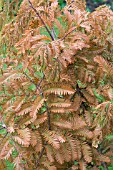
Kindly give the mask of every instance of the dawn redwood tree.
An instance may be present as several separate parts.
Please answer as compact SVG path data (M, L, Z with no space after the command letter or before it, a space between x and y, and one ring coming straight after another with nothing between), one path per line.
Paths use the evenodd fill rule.
M0 55L0 130L0 169L6 169L5 160L12 162L15 170L31 170L35 169L40 170L64 170L68 169L77 170L84 170L88 169L93 170L97 170L100 165L106 170L108 165L113 162L112 158L113 154L113 137L112 133L113 129L113 68L112 63L113 59L113 13L108 7L104 6L98 7L95 12L90 13L86 11L85 1L81 0L66 0L66 6L61 10L57 0L26 0L20 1L16 0L8 1L2 3L2 10L0 13L0 21L1 33L0 42L1 46Z

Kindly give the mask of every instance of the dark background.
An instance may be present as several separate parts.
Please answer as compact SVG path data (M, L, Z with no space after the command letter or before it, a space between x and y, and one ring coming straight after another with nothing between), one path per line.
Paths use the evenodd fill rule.
M110 7L113 11L113 0L86 0L87 7L87 11L91 12L95 10L95 8L96 8L101 5L105 5L106 3L107 6L111 6ZM62 8L64 7L66 3L65 0L59 0L59 4L60 4Z

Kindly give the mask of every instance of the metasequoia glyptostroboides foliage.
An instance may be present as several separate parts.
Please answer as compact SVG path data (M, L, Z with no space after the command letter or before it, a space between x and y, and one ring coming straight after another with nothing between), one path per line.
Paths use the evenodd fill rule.
M92 169L96 170L101 164L106 170L108 164L112 162L111 158L113 149L112 143L110 136L112 134L113 124L113 68L112 64L113 24L113 13L108 7L104 6L99 7L92 13L86 12L85 2L81 0L66 0L66 5L61 11L57 0L48 0L47 2L43 0L23 0L22 3L15 7L16 0L8 3L8 15L11 19L2 25L1 41L0 72L0 130L4 131L0 137L0 168L5 170L5 159L9 160L13 163L16 170L31 170L36 169L40 170L75 169L81 170ZM4 20L7 15L5 10L3 10L0 17ZM16 10L16 17L12 13L12 8ZM109 133L109 140L106 139ZM4 2L4 9L6 4Z

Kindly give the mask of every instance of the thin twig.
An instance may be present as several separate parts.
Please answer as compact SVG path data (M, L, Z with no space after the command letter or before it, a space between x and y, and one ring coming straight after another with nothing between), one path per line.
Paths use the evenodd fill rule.
M2 117L2 121L3 125L2 123L2 128L6 130L6 133L2 139L1 141L0 139L0 145L7 136L8 134L9 136L9 138L13 141L13 145L15 149L16 149L19 154L19 157L22 158L22 154L20 153L19 152L18 146L16 144L14 140L12 135L8 132L8 129L5 123L4 122L3 118ZM22 163L23 168L24 168L24 164ZM1 130L1 129L0 128L0 130Z
M54 41L54 38L47 26L46 24L36 9L35 7L34 9L34 7L30 0L28 0L29 3L31 8L32 8L38 17L41 21L45 28L49 34L52 40Z
M16 143L12 135L10 133L10 139L12 140L14 148L16 149L19 155L18 155L22 161L23 156L22 153L19 152L19 148ZM24 164L25 163L21 162L22 167L24 170Z
M46 101L45 100L45 105L47 113L48 120L47 118L48 122L48 130L51 130L51 121L50 112Z
M70 31L66 34L65 34L63 38L60 39L63 40L71 33L75 30L77 29L74 27L73 30Z
M44 76L36 86L36 82L35 84L34 80L31 79L31 77L29 77L24 71L24 73L29 80L29 81L35 85L37 90L38 90L40 94L44 99L44 94L41 87L40 86L44 78ZM48 130L51 130L51 124L50 117L50 113L46 100L44 103L46 108L48 120Z
M44 98L44 94L41 87L40 87L42 82L44 78L44 75L43 77L37 85L35 83L25 72L24 73L26 76L30 81L31 82L34 84L39 91L40 95ZM50 117L50 113L46 100L44 103L46 108L48 120L48 130L51 130L51 124ZM39 157L37 161L36 162L36 169L38 167L40 163L40 159L41 159L45 150L45 145L48 143L46 142L45 142L43 147L39 155Z
M36 90L37 88L39 92L42 97L44 97L43 94L42 90L41 90L40 86L44 77L42 78L38 84L37 85L31 77L29 77L29 75L24 72L22 73L28 78L30 82L36 86Z
M40 81L37 86L40 86L44 78L44 75L43 77Z
M39 166L40 162L41 159L45 150L45 145L47 145L47 142L45 142L43 147L39 155L39 157L37 161L36 162L36 168Z
M54 40L57 36L55 31L53 27L52 30L52 35L54 38Z
M35 80L32 80L31 76L30 78L28 74L25 73L27 72L23 72L23 73L30 81L30 82L36 86L37 86L34 81Z
M2 139L0 141L0 145L6 137L7 137L8 133L7 131L6 133Z
M39 155L39 158L36 163L36 168L39 166L40 160L42 157L45 150L45 146L44 146L41 151Z
M21 95L16 94L16 95L9 96L5 95L1 95L0 97L14 97L12 96L16 97L19 97L24 96L26 95L24 94L19 94ZM28 97L29 95L28 93L28 95L26 94Z

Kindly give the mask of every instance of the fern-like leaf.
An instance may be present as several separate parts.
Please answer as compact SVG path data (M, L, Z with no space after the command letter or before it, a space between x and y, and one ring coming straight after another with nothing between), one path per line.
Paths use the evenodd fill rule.
M66 143L61 144L61 148L60 149L65 161L67 162L71 161L72 157L71 152L71 147L70 149L69 143L65 142ZM65 149L66 148L68 149Z
M79 162L80 170L87 170L87 166L86 162L82 160L82 161Z
M98 155L95 159L101 162L111 163L110 162L110 158L107 156L100 154L102 155Z
M48 145L44 148L46 148L47 157L50 162L54 162L54 154L51 146L49 145Z
M49 170L57 170L55 165L52 165L48 160L44 160L46 161L42 162L42 165L45 165L43 166Z
M83 136L89 139L92 139L93 137L93 133L87 129L83 128L85 129L81 129L75 132L76 135L79 136Z
M21 109L15 114L18 116L22 116L30 112L31 111L31 107L28 106L28 107Z
M63 120L59 120L61 121L56 121L52 122L53 124L59 127L65 129L63 128L68 129L72 129L72 125L71 122Z
M82 150L85 161L89 163L90 162L92 161L92 154L90 146L86 143L82 143Z
M55 150L54 148L53 152L54 151L55 158L56 160L59 164L63 164L65 160L63 155L60 149L59 150Z
M20 136L14 136L15 141L16 141L20 144L25 145L27 148L29 146L31 138L30 130L27 128L23 129L18 129L17 131L19 135Z
M64 86L66 87L56 88L50 88L47 90L45 90L45 93L48 94L63 95L72 94L74 94L75 91L71 88L69 87Z
M79 157L81 157L81 150L80 146L77 146L76 141L73 137L69 136L68 135L67 140L70 146L72 158L73 161L78 159L78 152L80 153ZM78 151L78 150L79 150L80 151Z
M113 68L105 59L100 56L96 56L94 59L95 62L99 64L100 67L104 72L111 73L113 72Z
M9 158L14 150L15 150L14 146L12 146L8 151L4 158L5 159L9 159Z
M30 116L35 120L37 116L38 115L36 115L39 110L42 106L44 104L45 98L41 98L40 96L38 97L37 98L34 103L31 109L33 111L30 112Z
M10 151L10 145L9 140L6 140L4 145L2 149L1 147L0 154L0 159L4 159L8 152L9 149ZM10 155L9 154L9 156L10 156Z
M64 108L71 106L71 103L67 102L69 103L64 102L66 103L62 102L53 102L55 103L50 103L50 105L48 106L53 107L66 107Z
M64 137L61 136L56 134L55 131L47 131L47 129L44 133L43 131L43 135L46 141L50 144L56 149L59 149L60 147L60 143L64 143L65 141Z
M19 155L18 157L16 157L13 163L14 163L14 167L18 170L23 170L22 160Z

